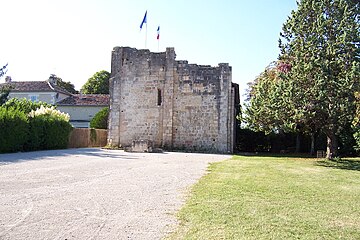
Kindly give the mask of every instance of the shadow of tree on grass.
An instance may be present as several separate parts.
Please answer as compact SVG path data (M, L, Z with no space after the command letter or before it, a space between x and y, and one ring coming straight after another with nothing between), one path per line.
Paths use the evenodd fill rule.
M325 167L341 169L348 170L360 171L360 159L335 159L333 160L325 160L317 161L316 164L317 166L321 166Z

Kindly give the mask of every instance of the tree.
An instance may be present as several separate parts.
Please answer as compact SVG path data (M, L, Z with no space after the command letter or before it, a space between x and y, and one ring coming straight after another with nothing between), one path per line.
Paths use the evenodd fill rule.
M83 86L80 91L84 94L109 94L109 85L110 73L104 70L97 72L91 77L88 80Z
M57 86L58 86L66 90L70 93L75 94L79 93L75 88L74 86L70 81L68 82L63 81L62 78L55 76L57 80Z
M279 62L272 62L255 80L253 83L249 84L249 89L246 109L245 112L245 121L249 127L257 131L263 131L267 133L281 130L286 131L294 131L296 128L294 119L288 117L293 114L288 114L293 110L290 96L292 88L288 81L284 81L282 78L282 71Z
M281 49L281 60L292 66L285 79L293 89L291 100L292 105L291 118L308 126L318 127L327 135L327 158L331 159L337 156L338 144L337 138L343 127L352 122L355 115L355 92L359 91L360 53L359 49L360 43L360 37L359 33L360 25L359 20L360 2L352 0L303 0L298 3L298 9L292 13L283 26L279 45Z
M10 93L11 87L9 86L3 86L1 87L0 88L0 105L4 104L7 101L9 93Z
M249 89L247 102L248 102L245 112L245 121L248 127L256 131L262 132L263 131L268 134L273 133L284 135L284 133L295 132L297 133L295 152L300 152L300 135L306 131L306 129L298 120L294 118L294 112L293 103L291 102L293 91L292 85L290 85L290 82L285 80L286 76L291 69L290 65L280 61L274 61L257 77L253 83L249 84Z
M0 78L4 76L6 74L7 70L7 68L8 64L4 65L4 66L0 68Z

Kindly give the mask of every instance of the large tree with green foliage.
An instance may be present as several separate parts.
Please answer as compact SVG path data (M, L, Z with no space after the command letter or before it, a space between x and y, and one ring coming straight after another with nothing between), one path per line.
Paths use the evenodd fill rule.
M294 129L298 128L312 132L319 130L323 131L327 137L327 158L337 157L338 141L337 137L344 130L343 126L349 126L355 115L355 92L359 91L359 74L360 68L359 57L359 2L347 0L326 0L322 1L310 0L302 0L298 5L298 10L293 12L285 23L281 34L280 47L282 51L281 56L275 68L270 68L263 72L251 88L250 94L251 98L248 111L251 121L265 130L270 129Z
M287 132L297 132L297 138L295 151L300 152L300 134L308 131L303 124L299 120L294 118L294 109L292 101L293 87L290 82L285 80L286 76L290 69L290 65L284 63L280 61L274 61L257 77L253 83L249 84L248 98L246 102L245 116L244 119L248 127L256 131L268 133L279 133L283 134Z
M109 85L110 73L104 70L97 72L91 77L88 80L83 86L80 91L84 94L109 94Z
M248 98L248 103L245 110L245 116L244 120L251 129L268 133L281 130L286 131L291 131L295 130L295 122L289 113L293 111L292 104L290 98L292 87L288 81L284 81L282 76L283 74L279 69L279 62L272 62L255 80L249 87Z
M360 42L359 23L360 2L352 0L302 0L298 5L298 9L294 11L285 23L281 34L280 47L282 52L281 60L292 66L286 77L293 89L292 99L293 107L293 118L306 124L312 124L320 127L327 137L327 158L331 159L337 156L338 143L337 136L342 130L342 126L345 126L352 122L355 114L355 94L359 89L360 55L359 46Z

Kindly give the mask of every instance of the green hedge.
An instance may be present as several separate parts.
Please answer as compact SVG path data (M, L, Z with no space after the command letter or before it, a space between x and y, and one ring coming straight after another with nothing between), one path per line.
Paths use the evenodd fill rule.
M29 137L29 128L28 119L25 113L16 109L11 108L7 109L0 106L0 152L11 152L22 151Z
M44 137L44 149L60 149L67 148L70 134L72 129L72 127L70 123L63 120L57 119L50 116L44 116L43 119L45 136Z
M46 109L40 109L44 113L36 114L29 114L30 112L42 106L49 107L49 104L34 103L28 100L24 99L19 100L15 99L7 102L7 103L0 107L0 152L33 151L37 150L56 149L67 148L70 134L72 129L67 117L52 108L52 110L46 112Z
M36 150L55 149L60 149L67 148L68 145L69 135L72 129L72 127L70 123L60 119L45 115L41 115L34 118L30 118L29 122L30 130L29 128L30 137L28 142L27 142L25 150L32 151Z

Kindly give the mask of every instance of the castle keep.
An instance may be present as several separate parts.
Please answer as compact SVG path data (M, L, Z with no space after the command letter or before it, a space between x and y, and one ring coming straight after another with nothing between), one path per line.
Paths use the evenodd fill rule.
M110 89L110 108L108 138L108 144L112 146L130 146L134 140L148 140L152 142L153 147L157 148L228 153L233 153L235 137L235 119L239 105L239 90L237 84L232 83L232 69L227 63L222 63L215 67L191 64L186 61L177 61L174 48L167 48L165 52L155 53L148 50L142 50L126 47L114 47L112 54Z

